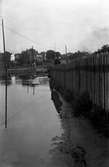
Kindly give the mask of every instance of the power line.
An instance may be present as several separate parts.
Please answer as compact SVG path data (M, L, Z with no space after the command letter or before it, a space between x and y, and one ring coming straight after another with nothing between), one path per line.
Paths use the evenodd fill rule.
M37 43L28 37L14 30L7 26L4 26L13 33L14 33L19 36L25 39L34 43Z
M25 35L21 33L20 33L15 30L11 28L5 24L5 28L18 36L22 38L35 44L36 46L36 41L35 41L31 39ZM1 19L4 17L0 16L0 20ZM1 24L0 24L1 27L3 25Z
M4 27L13 33L31 42L36 43L36 41L34 41L28 37L16 31L9 27L10 26L4 25L6 26ZM0 16L1 18L3 17L1 16ZM1 24L0 24L1 26L3 25Z

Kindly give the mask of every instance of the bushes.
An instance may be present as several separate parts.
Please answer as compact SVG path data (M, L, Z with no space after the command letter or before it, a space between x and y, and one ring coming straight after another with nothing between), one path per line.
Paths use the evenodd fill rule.
M83 92L85 93L82 93L79 97L78 96L74 105L74 115L77 116L83 116L88 118L89 116L89 114L92 108L92 104L89 96L87 92Z
M69 90L64 90L60 87L55 84L53 80L51 86L53 92L52 93L52 98L54 102L56 108L58 112L59 113L60 113L62 102L60 101L58 93L53 89L55 89L59 92L60 92L64 99L71 104L72 104L71 116L79 117L83 117L89 119L91 123L94 128L99 132L103 134L108 137L109 137L109 113L108 113L100 107L92 104L92 103L89 96L88 92L84 92L79 95L75 95L75 93L74 93ZM68 112L65 113L68 114ZM67 116L66 117L67 119Z

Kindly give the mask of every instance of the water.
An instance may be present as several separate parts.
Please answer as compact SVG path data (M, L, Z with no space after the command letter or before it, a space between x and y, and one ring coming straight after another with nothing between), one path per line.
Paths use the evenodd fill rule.
M52 138L56 135L60 135L62 131L62 130L59 119L58 119L56 110L51 100L51 96L48 84L47 83L47 79L40 79L40 81L41 85L34 85L28 86L26 79L25 82L25 86L24 84L24 80L17 79L16 82L14 76L11 81L11 85L8 86L8 129L4 129L4 87L3 83L0 87L0 105L1 103L0 114L1 115L0 120L0 167L36 167L36 166L40 167L50 166L51 163L49 149L50 151L51 146L51 142Z
M70 116L71 106L67 103L60 97L62 104L61 109L61 113L65 116L67 110L67 117L60 119L53 102L51 99L51 93L49 88L48 79L45 77L40 78L38 83L34 84L36 80L33 82L33 79L21 78L21 79L13 77L8 81L8 127L6 130L4 127L4 91L5 89L3 80L1 80L0 89L0 145L0 167L80 167L80 163L75 163L75 159L72 158L70 154L65 151L72 147L77 148L75 147L80 146L86 151L85 160L88 167L109 167L109 140L96 132L91 126L87 120L81 119L71 118Z

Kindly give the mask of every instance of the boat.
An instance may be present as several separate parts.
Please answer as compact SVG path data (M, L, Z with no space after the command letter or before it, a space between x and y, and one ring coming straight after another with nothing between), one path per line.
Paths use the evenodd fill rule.
M33 86L38 85L40 85L40 81L38 76L37 78L33 79L30 84Z

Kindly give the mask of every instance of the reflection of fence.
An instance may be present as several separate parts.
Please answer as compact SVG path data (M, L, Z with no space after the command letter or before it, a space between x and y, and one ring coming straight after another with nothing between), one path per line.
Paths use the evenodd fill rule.
M88 92L91 100L93 103L101 107L106 110L108 110L109 109L109 105L108 101L109 97L109 91L108 93L109 87L109 53L103 53L99 54L92 54L91 56L79 58L80 59L74 59L72 63L64 65L66 64L56 66L51 68L50 70L50 74L49 74L54 81L55 81L56 85L60 87L64 90L68 90L72 92L76 95L80 94L84 92Z

